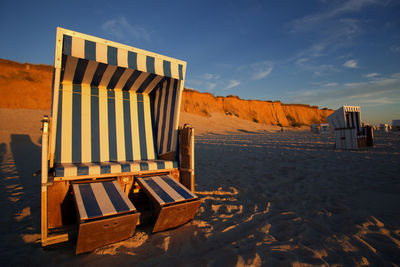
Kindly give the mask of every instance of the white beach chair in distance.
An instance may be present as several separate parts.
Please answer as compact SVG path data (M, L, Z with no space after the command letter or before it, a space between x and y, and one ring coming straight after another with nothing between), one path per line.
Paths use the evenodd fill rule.
M328 122L330 127L334 130L335 134L335 145L336 149L358 149L362 147L371 146L373 145L373 135L371 127L362 127L361 122L361 114L359 106L343 106L327 117Z
M78 223L77 254L87 252L103 245L129 238L137 225L156 217L156 232L183 224L193 218L201 202L194 193L193 130L189 127L178 129L181 97L184 86L186 62L73 31L57 28L55 63L53 79L52 117L43 119L42 154L42 245L44 246L68 240L71 233L69 226ZM151 177L161 190L148 190L144 177ZM161 191L171 196L174 201L161 204L158 200ZM103 235L103 229L107 229L108 235Z
M400 120L392 120L391 130L394 131L400 131Z
M320 127L320 133L328 133L330 132L330 128L328 123L322 123L318 126Z
M319 124L311 124L310 127L310 131L313 133L320 133Z

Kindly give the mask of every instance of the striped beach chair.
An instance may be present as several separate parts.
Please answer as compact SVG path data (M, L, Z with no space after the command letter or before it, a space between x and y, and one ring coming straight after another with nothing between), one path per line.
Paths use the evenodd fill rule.
M343 106L327 117L328 122L330 127L334 130L335 134L335 145L336 149L357 149L368 146L372 146L373 142L373 135L371 127L362 127L361 122L361 114L359 106Z
M145 222L146 208L140 207L140 200L137 208L130 209L128 213L104 214L91 218L83 217L77 194L91 194L80 188L104 188L105 184L94 185L93 181L111 180L114 188L129 197L125 203L129 207L133 206L140 196L155 199L149 191L143 190L137 178L147 176L156 177L163 174L173 178L179 186L188 188L189 192L194 190L193 133L191 126L178 129L181 97L184 86L186 62L106 40L57 27L55 62L53 78L52 113L50 118L45 117L43 121L42 148L42 245L47 245L68 240L67 234L59 235L51 235L52 230L62 228L78 219L79 222L105 219L110 216L124 217L141 212L139 223ZM199 206L200 201L195 195L190 199L176 201L178 206L184 203L193 209ZM95 198L99 207L110 201L109 198ZM188 222L195 214L183 215ZM73 210L79 211L74 219ZM83 182L87 185L74 186Z

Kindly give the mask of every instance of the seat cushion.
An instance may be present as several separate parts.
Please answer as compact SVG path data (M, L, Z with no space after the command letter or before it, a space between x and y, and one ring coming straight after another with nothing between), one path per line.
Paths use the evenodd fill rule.
M114 174L125 173L129 173L143 171L152 171L168 169L178 168L178 164L176 161L154 160L142 160L140 161L110 162L92 163L59 163L55 164L54 173L55 177L71 177L89 175Z

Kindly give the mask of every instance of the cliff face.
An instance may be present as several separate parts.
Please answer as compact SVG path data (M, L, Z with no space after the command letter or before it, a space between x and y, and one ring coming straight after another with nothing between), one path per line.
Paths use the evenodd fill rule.
M334 111L330 110L321 110L316 107L311 107L307 105L289 105L278 102L251 100L242 100L235 96L221 97L216 97L209 93L201 93L193 90L185 89L182 100L181 110L185 112L200 115L207 117L212 113L219 113L237 117L243 119L266 124L271 125L292 126L307 125L314 123L325 122L326 117ZM51 107L51 98L52 66L44 65L23 64L7 60L0 59L0 108L48 109Z
M326 123L326 117L330 115L330 114L334 112L333 110L323 109L318 109L318 107L309 106L305 105L291 104L283 104L282 106L285 114L289 121L292 125L297 124L303 124L308 125L316 123Z
M183 98L181 110L185 112L192 113L204 116L208 116L212 113L221 113L238 117L242 119L250 120L256 122L272 125L291 126L309 125L313 123L317 123L326 122L326 117L334 111L330 110L321 110L316 107L312 107L308 105L288 104L283 104L278 101L273 102L269 101L249 100L242 100L235 96L221 97L216 97L208 93L202 93L192 90L185 90L183 93Z
M50 109L51 103L52 66L44 65L23 64L7 60L0 59L0 108L14 108L37 109Z

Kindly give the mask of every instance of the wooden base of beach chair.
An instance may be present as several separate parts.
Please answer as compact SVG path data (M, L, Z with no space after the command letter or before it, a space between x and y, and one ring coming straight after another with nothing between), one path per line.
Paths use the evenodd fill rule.
M161 207L158 213L156 222L152 232L157 232L177 227L182 225L188 222L193 219L201 203L201 200L197 200L165 207Z
M117 242L130 238L133 234L135 230L140 214L138 213L103 219L97 221L85 222L80 224L79 227L78 237L76 247L76 254L79 254L92 251L100 247Z
M59 235L49 236L45 238L42 238L41 242L43 247L59 243L66 242L70 239L69 238L68 234L61 234Z
M73 184L73 192L79 216L79 228L76 249L76 254L79 254L91 251L102 246L117 242L131 237L135 230L140 214L122 190L117 181L106 181L104 182L97 182Z
M156 176L141 178L137 178L137 182L149 198L151 199L155 209L157 219L152 232L157 232L172 228L174 228L184 224L193 219L201 203L201 200L183 185L178 182L172 177L168 175L163 176Z

